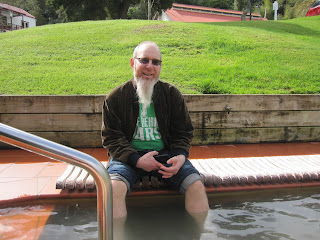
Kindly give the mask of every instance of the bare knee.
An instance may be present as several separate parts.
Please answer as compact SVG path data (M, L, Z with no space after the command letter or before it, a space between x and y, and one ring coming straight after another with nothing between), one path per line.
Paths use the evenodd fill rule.
M200 180L198 180L196 181L191 184L190 185L187 190L186 192L193 193L197 193L197 192L202 194L205 193L205 188L203 184Z
M123 181L119 180L112 180L111 183L112 183L113 203L113 217L114 219L118 219L126 217L127 213L125 200L127 192L127 186Z
M111 180L113 196L113 198L120 197L126 198L125 197L127 193L127 186L123 181L119 180Z
M200 180L198 180L191 184L188 188L186 192L185 206L187 211L195 213L198 212L207 212L209 209L209 207L207 195L204 186Z

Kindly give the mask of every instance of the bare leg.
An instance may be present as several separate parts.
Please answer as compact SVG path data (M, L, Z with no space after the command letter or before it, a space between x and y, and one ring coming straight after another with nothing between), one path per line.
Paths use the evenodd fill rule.
M188 188L186 192L185 199L185 207L186 209L191 215L201 213L207 213L209 209L208 199L205 190L204 186L200 180L198 180L191 184Z
M123 181L117 180L112 180L111 183L112 183L113 201L113 218L116 219L125 218L127 215L126 202L125 200L127 192L127 186Z
M119 240L125 240L129 238L125 235L127 234L126 231L125 225L126 221L126 217L121 217L123 218L114 219L113 224L113 234L114 238L112 239Z
M187 211L193 218L197 224L199 228L199 232L201 233L203 231L206 218L207 218L209 208L208 199L206 194L205 189L201 181L199 180L189 186L186 192L185 199L185 207Z

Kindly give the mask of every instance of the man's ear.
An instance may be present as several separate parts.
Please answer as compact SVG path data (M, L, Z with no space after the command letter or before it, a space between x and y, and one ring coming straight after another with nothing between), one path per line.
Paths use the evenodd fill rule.
M136 59L132 58L131 57L130 64L132 69L134 69L134 60Z

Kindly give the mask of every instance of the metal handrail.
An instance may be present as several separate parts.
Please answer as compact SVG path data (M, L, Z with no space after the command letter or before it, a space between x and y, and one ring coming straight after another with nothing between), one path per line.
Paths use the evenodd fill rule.
M93 177L95 179L97 191L97 207L98 231L99 239L108 240L113 240L113 223L112 200L112 191L110 178L105 168L98 160L87 154L54 142L45 139L34 135L0 123L0 141L53 159L75 165L88 171Z

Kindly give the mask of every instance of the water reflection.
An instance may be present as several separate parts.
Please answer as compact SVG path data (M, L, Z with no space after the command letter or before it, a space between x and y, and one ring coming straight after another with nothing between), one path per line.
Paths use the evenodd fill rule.
M125 225L125 240L149 239L160 240L166 239L169 240L195 240L200 239L201 234L203 231L204 220L190 216L186 211L184 207L184 202L179 198L166 199L164 198L160 202L155 199L143 199L139 204L131 203L128 208L128 216Z
M66 201L55 206L54 213L47 221L46 225L43 228L39 240L60 240L64 239L73 240L92 240L98 238L96 202L91 200L83 200L75 202L74 200L70 201L66 200Z
M246 196L239 196L233 195L233 197L238 198L239 202L237 204L232 198L232 194L223 198L216 199L217 204L212 207L204 229L211 231L203 239L294 239L319 239L320 229L319 221L320 217L319 210L320 210L319 195L314 195L314 191L300 190L287 190L295 194L285 195L286 191L282 190L273 192L253 193Z
M224 239L238 240L243 239L247 240L266 239L276 240L281 239L310 240L319 239L320 233L320 195L316 193L320 188L298 189L273 191L250 192L242 194L217 194L209 196L210 210L204 219L192 217L184 210L184 197L162 197L130 198L128 202L128 216L125 222L114 223L115 240L139 240L143 239L162 240L201 240ZM71 240L92 240L98 238L96 200L76 200L61 202L52 209L47 211L40 206L30 206L0 209L0 215L7 216L14 220L16 214L23 212L25 216L39 215L49 219L44 227L36 230L41 233L39 239L44 240L66 239ZM0 221L0 229L8 232L11 225L16 232L21 224L22 218L8 224Z

